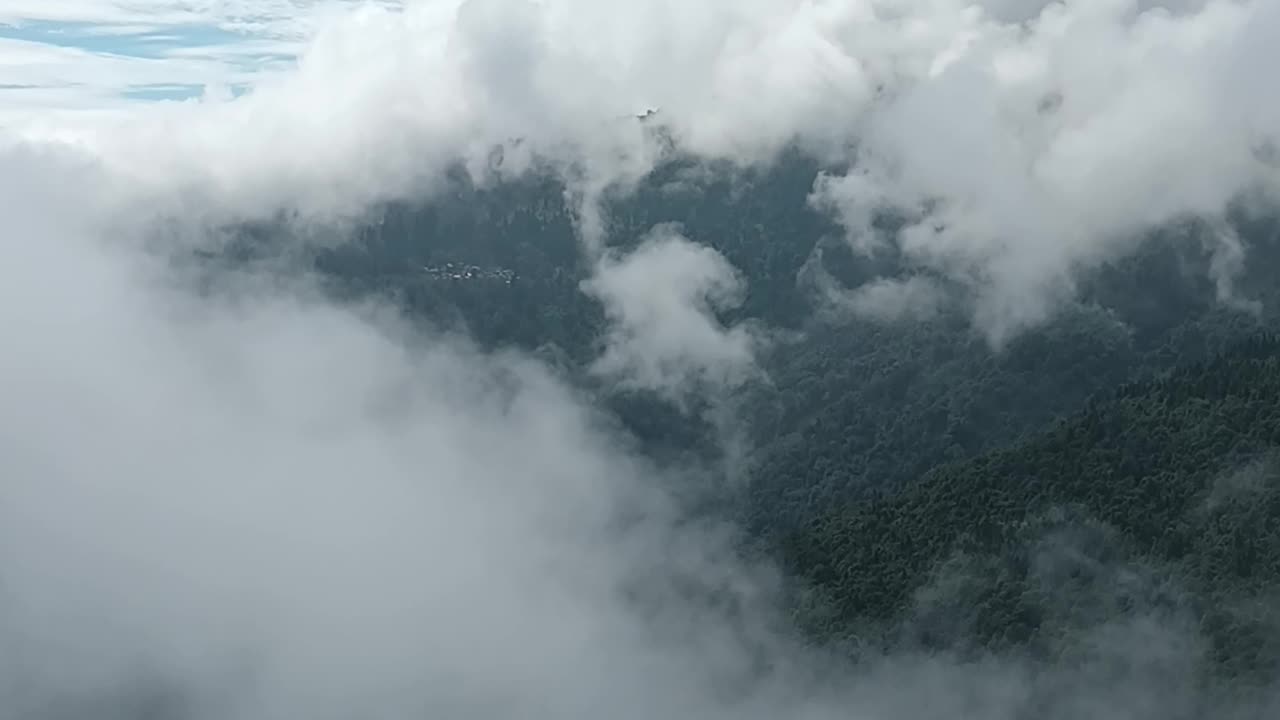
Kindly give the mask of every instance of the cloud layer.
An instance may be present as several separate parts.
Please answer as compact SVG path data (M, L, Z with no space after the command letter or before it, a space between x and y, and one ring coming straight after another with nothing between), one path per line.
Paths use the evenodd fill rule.
M198 295L159 258L139 255L129 243L104 244L99 217L63 210L62 189L30 182L37 174L74 181L74 166L4 156L4 209L9 221L0 305L11 351L0 360L0 453L5 459L0 495L1 707L21 717L79 717L119 707L123 717L151 695L176 692L177 718L341 718L354 714L490 717L692 717L716 710L713 686L741 676L744 641L712 613L700 622L698 602L677 600L665 586L688 577L715 589L749 580L710 527L677 528L678 511L659 489L656 471L624 449L608 423L542 366L519 356L480 354L459 338L417 335L379 307L337 306L300 284L235 276ZM74 188L92 194L97 184L83 178Z
M201 290L171 262L176 251L215 241L211 227L293 211L306 223L354 219L380 201L428 196L446 166L461 160L483 177L495 145L505 146L503 174L545 162L572 181L593 276L583 287L605 305L614 328L598 367L604 376L675 392L738 381L751 370L753 335L714 319L743 289L732 267L718 254L662 229L630 256L608 253L591 212L602 189L640 177L666 152L660 124L685 153L754 166L794 141L838 169L815 184L814 201L839 219L860 251L895 242L918 267L971 289L976 322L996 340L1047 317L1077 270L1126 253L1141 230L1191 214L1214 218L1246 191L1273 198L1280 109L1264 78L1277 61L1280 11L1274 2L961 2L957 0L652 2L484 0L367 4L313 15L299 4L6 3L9 20L243 28L289 43L308 37L295 68L252 78L247 95L161 105L70 103L114 112L60 115L37 103L8 123L0 158L0 213L5 219L0 307L8 351L0 355L0 670L0 704L31 717L82 717L120 687L177 688L178 718L453 717L953 717L963 702L973 717L1016 717L1043 681L1014 661L878 660L854 673L800 644L776 614L773 573L735 557L730 529L689 522L661 487L676 480L632 451L597 408L533 359L480 353L463 338L414 332L384 307L335 304L301 278L231 276ZM22 45L45 75L22 81L45 88L86 81L104 98L143 77L162 84L227 80L225 59L141 62L49 48ZM930 285L865 287L855 298L860 312L899 318L940 302ZM1168 711L1146 684L1100 695L1103 705L1136 688L1145 706L1108 705L1117 718ZM884 238L869 223L884 208L909 218L905 232ZM166 248L154 249L158 219L172 220Z
M584 234L594 241L592 203L604 187L640 177L662 157L668 136L686 153L748 165L766 162L784 145L798 143L840 171L815 183L815 202L840 220L859 249L895 242L909 261L970 288L975 321L995 342L1041 321L1071 292L1076 272L1127 253L1145 230L1192 216L1216 218L1243 195L1275 199L1280 108L1269 89L1266 69L1275 64L1278 11L1262 0L1093 0L966 3L960 0L828 1L756 0L690 5L660 0L616 5L574 0L468 0L335 9L283 27L293 7L268 8L250 19L230 5L215 15L223 26L256 25L281 35L316 28L294 71L259 78L249 96L155 108L113 126L74 120L25 126L24 133L74 139L151 191L146 206L178 196L224 215L262 215L290 205L311 214L352 215L378 201L427 193L446 165L461 160L483 177L495 146L505 145L503 173L518 173L540 157L573 179L583 200ZM890 238L876 237L868 221L887 209L909 218L907 227ZM185 72L166 58L165 73ZM644 124L634 116L657 109Z
M627 387L655 390L679 399L687 393L738 386L750 378L754 368L754 350L759 341L747 327L724 328L714 313L738 306L744 283L725 259L709 247L698 245L680 236L674 227L659 227L626 257L606 256L593 277L584 282L584 291L602 301L611 329L594 370Z

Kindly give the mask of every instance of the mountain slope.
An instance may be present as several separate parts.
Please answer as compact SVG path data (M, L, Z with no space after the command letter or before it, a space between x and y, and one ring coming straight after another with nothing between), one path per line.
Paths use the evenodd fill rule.
M905 620L919 609L919 594L960 558L966 558L967 631L931 629L915 639L928 645L975 643L983 647L1048 643L1058 626L1071 620L1074 587L1066 581L1045 592L1033 548L1051 528L1091 528L1095 568L1129 562L1156 569L1167 582L1182 586L1181 603L1212 641L1212 655L1231 672L1273 673L1280 665L1280 619L1265 594L1280 583L1280 470L1268 457L1280 443L1280 338L1269 336L1242 343L1218 358L1176 371L1167 378L1129 385L1023 444L937 468L901 492L839 508L791 536L786 544L789 567L811 580L831 602L831 615L816 621L821 633L838 633L865 620ZM1112 601L1119 614L1151 608L1119 587ZM1079 581L1079 567L1065 577Z

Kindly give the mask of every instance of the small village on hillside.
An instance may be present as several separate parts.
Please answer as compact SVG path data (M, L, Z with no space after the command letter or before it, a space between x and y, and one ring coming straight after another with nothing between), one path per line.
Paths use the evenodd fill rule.
M436 266L423 266L422 270L433 279L462 281L463 280L486 280L499 281L509 285L516 277L515 271L509 269L496 267L482 267L449 262Z

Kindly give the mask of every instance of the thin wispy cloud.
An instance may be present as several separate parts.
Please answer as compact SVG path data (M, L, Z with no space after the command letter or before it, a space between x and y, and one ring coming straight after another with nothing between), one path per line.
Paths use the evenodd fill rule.
M323 19L358 5L398 6L400 2L368 3L351 0L268 0L264 2L185 2L181 0L73 0L66 2L31 2L27 0L8 0L0 4L0 109L0 123L6 115L26 117L49 109L94 110L121 108L138 101L179 100L244 91L267 74L281 72L291 64Z

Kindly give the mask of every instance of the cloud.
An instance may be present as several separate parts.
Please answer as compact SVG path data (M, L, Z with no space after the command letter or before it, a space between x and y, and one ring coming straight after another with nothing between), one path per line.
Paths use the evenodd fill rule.
M880 204L900 208L915 222L896 241L914 263L975 290L977 321L998 336L1045 318L1076 268L1124 252L1130 232L1185 214L1216 214L1238 191L1273 179L1255 151L1276 134L1277 107L1261 78L1275 52L1273 3L1184 3L1171 15L1135 3L785 2L424 2L295 16L295 5L296 4L8 3L16 19L118 24L208 23L284 43L310 38L294 69L253 78L251 93L162 106L119 103L114 91L141 78L170 84L227 77L207 62L107 60L88 52L21 45L41 61L37 101L111 112L50 114L31 106L0 146L1 318L8 350L0 359L0 676L0 705L24 716L88 717L119 691L173 687L178 716L257 719L419 715L493 718L952 717L960 706L981 717L1016 717L1037 686L1017 659L875 658L857 670L803 644L779 614L777 571L737 556L732 529L690 520L664 488L683 479L636 454L603 412L541 364L517 353L482 353L458 337L416 330L383 306L335 303L301 277L229 276L203 288L171 262L221 224L295 211L314 223L357 217L380 201L429 195L442 169L459 159L481 169L495 144L506 144L513 173L544 159L576 182L584 214L609 183L636 178L662 156L661 142L632 116L652 108L686 152L752 166L795 139L836 166L856 159L859 175L832 175L816 189L856 239ZM601 301L611 322L597 370L605 378L678 396L750 377L756 334L720 320L746 289L731 265L717 253L662 227L629 253L614 255L584 222L594 274L582 288ZM854 299L865 312L897 315L928 289L909 280L871 285ZM1229 238L1218 266L1225 278L1240 258ZM72 99L54 88L80 82L96 89Z
M400 1L372 2L345 0L268 0L261 2L190 3L179 0L72 0L54 3L13 0L0 7L0 35L8 62L0 66L0 121L12 126L47 123L49 110L80 112L108 109L126 111L155 100L186 100L247 88L288 68L316 29L334 16L365 4L398 9Z
M898 321L904 318L926 318L936 313L942 300L942 294L936 286L927 279L914 277L903 280L882 279L873 281L841 296L840 300L855 314L883 321Z
M192 718L349 717L351 713L488 717L696 716L717 709L709 687L740 672L739 639L715 614L697 622L698 604L656 592L673 572L715 587L751 577L717 542L714 529L676 526L678 515L643 459L627 453L594 410L538 363L517 355L484 355L459 338L415 334L383 309L335 304L298 281L251 277L229 278L201 294L161 257L141 254L135 243L101 236L104 219L63 199L62 191L103 192L96 179L68 160L8 153L0 158L7 223L0 309L11 350L0 359L0 456L5 457L0 490L0 663L14 684L0 688L0 706L23 717L84 717L110 708L116 691L172 686ZM643 613L629 597L639 589L650 596Z
M907 228L875 240L896 243L911 264L967 288L974 322L996 343L1049 317L1073 291L1077 272L1129 253L1146 230L1189 217L1217 218L1244 192L1275 198L1278 172L1267 151L1280 141L1280 110L1260 69L1275 64L1276 9L1265 1L961 2L957 0L858 3L769 0L691 5L660 0L618 6L575 0L472 0L360 7L332 13L302 11L294 31L271 29L274 38L315 30L294 71L256 78L248 95L130 113L108 133L97 122L54 127L43 117L22 132L75 139L154 192L138 204L154 208L176 183L212 211L233 217L272 214L282 205L334 216L357 214L374 202L429 194L444 167L461 159L483 179L494 146L505 145L503 177L545 162L572 181L583 238L594 253L605 244L595 202L609 185L642 177L666 152L655 122L688 154L752 166L794 141L837 169L815 185L816 202L844 224L852 241L867 243L870 218L887 209L908 217ZM170 64L149 83L205 82L197 68ZM263 28L291 15L284 5L261 11ZM226 10L215 21L230 28L239 11ZM633 116L657 108L648 124Z
M10 350L0 358L0 638L0 706L15 716L41 718L338 719L358 714L496 718L708 718L941 716L957 698L976 697L996 712L1006 704L1005 671L902 659L863 676L818 650L804 650L782 615L776 570L740 558L732 528L686 516L666 488L680 479L635 454L600 411L543 365L517 353L481 353L460 337L414 331L386 307L333 302L301 277L230 274L199 285L171 261L174 247L149 250L129 235L150 229L117 216L110 189L120 180L76 154L28 148L0 153L0 210L7 218L0 269L0 318ZM676 261L695 286L726 289L723 260L669 235L613 268L627 279L641 266L656 270ZM666 317L693 323L683 305Z
M1072 272L1127 253L1144 230L1187 217L1219 217L1231 201L1258 188L1274 191L1276 171L1257 152L1280 133L1280 115L1264 89L1262 38L1273 34L1280 18L1270 3L1205 3L1176 14L1123 2L1051 5L1019 31L992 25L965 52L928 77L904 87L867 121L858 173L818 186L829 204L845 207L840 213L855 240L867 236L869 212L877 207L902 209L914 220L897 239L910 260L968 283L978 295L975 317L996 340L1044 319L1070 289Z
M755 374L754 351L759 340L746 326L725 327L715 314L736 308L744 291L743 281L731 265L715 250L682 238L675 227L660 227L655 229L629 254L605 256L592 277L583 283L583 290L603 303L609 323L604 350L593 370L628 387L655 390L677 398L700 389L734 387Z

